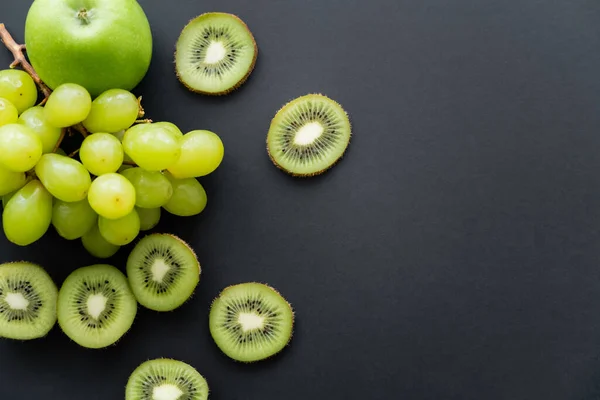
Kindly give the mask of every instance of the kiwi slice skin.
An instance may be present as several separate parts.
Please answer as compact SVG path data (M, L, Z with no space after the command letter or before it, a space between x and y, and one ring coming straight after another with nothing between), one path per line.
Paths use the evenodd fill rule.
M157 358L159 359L148 360L137 367L130 376L126 386L126 393L125 400L154 400L158 398L162 399L193 400L207 400L209 393L209 388L206 379L192 366L182 361L165 358Z
M289 343L292 337L295 317L293 308L278 291L266 284L254 282L249 282L230 286L224 289L213 302L211 308L209 316L209 328L214 341L222 352L233 360L245 363L252 363L273 357L284 349Z
M161 312L171 311L181 306L190 299L200 280L201 268L196 255L192 248L177 236L163 233L154 233L146 236L137 243L127 259L127 273L133 293L140 304L149 309Z
M246 23L240 18L233 14L222 12L212 12L202 14L191 20L183 29L177 42L175 54L175 70L178 80L189 90L195 93L212 96L219 96L226 95L236 90L246 82L256 66L258 55L258 45L252 33ZM204 82L192 82L192 77L186 76L190 73L183 71L185 62L190 62L189 59L194 54L186 54L186 50L190 53L194 52L198 53L199 49L193 50L192 47L183 48L186 37L197 26L207 28L208 21L204 27L203 23L215 17L227 18L244 30L247 39L251 48L252 58L246 68L245 74L239 75L237 80L230 84L226 85L219 89L214 89L208 88ZM198 36L202 31L198 28ZM197 68L202 68L198 65Z
M96 264L77 269L66 278L59 292L58 299L58 323L65 334L72 340L83 347L95 349L107 347L116 343L131 327L137 313L137 302L129 286L127 279L123 273L115 267L107 264Z
M46 271L41 266L28 262L22 261L2 264L0 266L0 337L18 340L30 340L45 337L55 325L57 320L57 313L56 304L58 293L58 288Z
M295 177L313 177L323 174L337 164L345 154L352 138L352 127L348 114L338 102L322 94L314 93L298 97L284 105L276 114L271 123L267 136L267 154L275 166L286 173ZM295 143L297 133L311 123L311 128L321 129L321 133L316 133L310 142L298 144Z

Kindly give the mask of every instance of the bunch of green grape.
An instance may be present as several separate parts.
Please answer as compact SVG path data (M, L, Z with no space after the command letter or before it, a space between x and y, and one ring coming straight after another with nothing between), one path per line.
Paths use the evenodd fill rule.
M38 92L33 79L22 70L1 70L0 75L0 194L3 203L2 226L8 240L19 246L27 246L41 239L52 225L60 236L68 240L80 240L89 253L99 258L110 258L122 246L129 244L143 231L152 229L158 224L162 210L181 217L200 214L207 205L207 194L197 178L211 174L221 164L224 154L223 142L215 133L204 130L196 130L183 134L175 124L168 122L137 122L140 111L139 101L132 93L119 89L108 90L93 100L84 87L69 83L56 87L43 106L36 106ZM83 141L77 155L68 156L59 146L65 129L76 125L84 127L88 134Z

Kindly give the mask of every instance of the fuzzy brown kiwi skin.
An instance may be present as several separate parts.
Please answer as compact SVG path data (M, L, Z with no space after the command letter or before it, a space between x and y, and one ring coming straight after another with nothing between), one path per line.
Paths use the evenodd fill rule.
M218 12L214 12L210 13L203 13L188 22L184 28L184 29L192 23L196 19L208 14L221 14L230 16L239 21L249 34L252 39L254 50L254 56L250 66L246 75L239 80L233 87L221 92L208 92L196 89L190 86L184 81L175 67L176 76L180 83L190 91L195 93L210 96L223 96L231 93L241 87L248 79L255 67L258 56L258 46L254 36L246 23L236 15L230 13ZM175 50L175 61L177 56L177 50Z
M294 101L302 97L305 97L310 95L315 96L323 97L337 105L343 110L350 123L350 132L349 139L339 157L328 167L313 173L301 174L290 170L282 166L276 161L271 152L268 145L268 134L267 137L267 145L266 147L268 156L272 163L280 170L296 178L308 178L318 176L323 174L335 166L344 158L353 136L352 131L352 122L347 112L339 103L325 95L318 93L309 93L309 94L301 96L291 100L279 109L273 118L270 126L269 131L273 128L276 117L282 112L291 106Z
M254 281L252 282L244 282L250 284L255 284L263 286L266 288L270 289L279 295L284 300L290 311L292 316L291 327L291 333L287 343L280 351L270 356L260 360L252 361L244 361L236 360L230 357L227 357L234 361L241 364L254 364L262 361L266 361L271 359L283 352L285 348L289 347L291 342L294 335L294 330L296 321L296 317L295 312L292 306L282 294L276 289L268 284L261 282ZM221 290L219 294L212 302L209 311L214 307L214 303L229 289L242 285L242 283L238 284L230 285Z

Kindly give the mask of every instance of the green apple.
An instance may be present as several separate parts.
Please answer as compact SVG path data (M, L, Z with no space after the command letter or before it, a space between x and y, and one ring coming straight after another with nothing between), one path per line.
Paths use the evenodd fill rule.
M52 89L64 83L75 83L85 87L94 98L106 90L117 88L131 91L146 75L152 56L152 35L149 22L142 8L136 0L34 0L28 12L25 27L25 41L30 62L42 80Z

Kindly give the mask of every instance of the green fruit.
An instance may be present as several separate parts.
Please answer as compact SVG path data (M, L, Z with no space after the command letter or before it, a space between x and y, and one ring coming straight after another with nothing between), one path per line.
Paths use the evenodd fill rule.
M28 11L25 27L25 40L27 47L27 53L32 65L42 80L52 89L64 83L75 83L85 87L94 98L107 90L116 88L130 90L137 86L147 72L151 61L153 40L149 23L141 6L134 0L35 0Z

